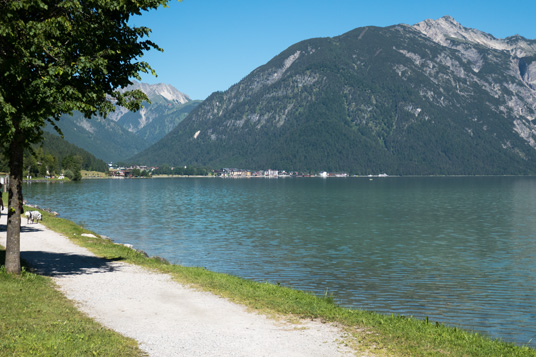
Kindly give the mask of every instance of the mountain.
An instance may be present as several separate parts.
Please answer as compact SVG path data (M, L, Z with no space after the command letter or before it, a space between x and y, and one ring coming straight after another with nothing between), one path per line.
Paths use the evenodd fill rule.
M122 161L155 143L168 133L194 109L201 102L192 100L172 86L165 84L158 84L152 85L135 82L134 84L123 89L123 91L138 89L142 90L148 97L151 103L143 102L144 107L137 112L131 112L123 107L117 107L115 112L109 114L106 119L96 116L88 120L79 113L75 113L71 116L64 115L58 124L62 131L66 140L83 148L101 159L108 161ZM55 132L51 126L47 126L46 131Z
M80 112L75 112L72 116L64 115L57 124L61 129L66 141L86 150L98 158L108 162L114 162L121 161L148 147L150 145L144 140L112 120L94 116L88 120ZM56 135L54 128L47 124L45 130Z
M95 156L84 150L51 133L45 132L44 135L44 139L41 146L45 152L51 154L56 158L58 163L61 163L64 158L68 156L80 156L82 159L82 163L81 167L83 170L98 171L104 172L108 170L107 164L102 160L96 158ZM37 144L36 147L40 147Z
M410 175L447 174L536 174L536 126L532 123L536 116L536 41L517 36L499 39L481 31L464 27L449 16L435 20L427 20L412 26L403 24L383 28L367 27L356 29L337 37L311 39L293 45L224 92L213 93L173 130L160 141L132 158L141 163L181 165L192 164L216 167L269 168L300 170L348 171L357 174L373 174L382 173Z
M170 85L164 84L149 85L149 84L135 82L133 85L127 87L122 91L139 89L147 95L151 103L143 102L144 107L137 112L131 112L126 109L121 107L108 117L116 122L131 132L136 134L151 144L155 143L168 133L194 109L201 101L192 101L189 97Z

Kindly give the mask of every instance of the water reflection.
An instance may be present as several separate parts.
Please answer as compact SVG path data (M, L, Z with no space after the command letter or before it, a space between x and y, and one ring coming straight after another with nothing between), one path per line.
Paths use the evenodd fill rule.
M275 282L321 294L328 289L342 305L424 318L486 332L490 335L523 344L536 337L534 297L536 274L536 224L532 219L536 214L536 178L428 178L334 179L235 180L211 179L107 180L60 185L27 185L24 197L44 207L52 207L63 216L120 242L130 243L152 255L161 255L172 262L190 266L201 266L255 280Z

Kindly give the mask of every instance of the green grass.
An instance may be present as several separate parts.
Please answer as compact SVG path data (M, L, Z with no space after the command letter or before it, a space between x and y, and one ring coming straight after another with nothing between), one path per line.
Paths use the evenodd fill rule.
M0 269L0 356L26 356L30 355L51 356L142 356L143 352L137 347L137 342L105 328L77 310L72 303L68 300L56 289L51 279L24 271L20 276L14 276L5 272L3 265ZM0 261L5 261L5 250L0 249Z
M105 172L93 171L81 170L82 179L93 178L105 178L109 177Z
M144 254L101 238L96 234L85 229L71 222L43 212L43 224L52 229L65 235L78 244L86 247L98 255L110 259L119 259L169 274L177 281L201 290L209 291L268 315L293 320L297 318L314 319L337 323L353 336L353 341L346 341L357 347L361 353L367 352L377 355L416 356L536 356L536 350L491 339L479 334L431 322L400 316L388 316L366 311L346 309L336 305L331 295L318 296L272 284L254 282L229 275L211 272L203 268L172 265L157 258L147 258ZM90 332L84 332L81 338L77 337L78 320L85 317L78 315L64 324L66 331L63 335L49 338L48 342L36 342L42 339L24 331L25 326L31 326L35 319L21 325L14 334L27 336L9 340L4 335L0 335L0 341L11 341L12 346L7 354L20 350L31 351L28 346L37 346L49 344L56 339L67 338L73 340L73 351L77 348L84 348L86 336L90 336ZM44 278L26 274L22 278L4 277L2 278L27 285L21 288L21 296L32 295L43 304L47 304L46 299L40 297L41 293L29 294L22 292L32 289L30 285ZM16 315L26 314L28 304L14 303L20 298L14 297L0 302L8 310L23 310ZM121 339L111 340L105 344L113 351L124 351L128 354L128 343ZM66 306L50 307L54 311L69 308L69 303L65 302ZM81 237L82 232L95 234L97 238ZM4 345L0 342L0 354L4 353ZM58 316L55 321L65 321ZM99 341L105 337L100 337L95 340ZM28 318L33 314L27 312ZM49 282L48 288L53 290Z
M48 356L141 356L146 355L139 349L136 341L105 328L76 309L73 303L57 290L52 279L34 274L26 270L23 263L23 273L19 276L14 276L6 273L4 265L0 266L0 356L27 356L31 355ZM5 263L5 249L0 245L0 262ZM4 203L7 208L7 194L3 194Z
M388 316L372 312L342 308L334 303L333 297L328 294L324 296L313 296L312 294L268 283L254 282L226 274L216 273L197 267L184 267L170 264L155 258L147 258L144 254L101 238L92 238L82 237L81 233L93 233L69 221L44 213L43 223L50 228L67 236L78 244L88 248L96 254L109 259L119 259L172 275L176 281L202 290L209 291L268 315L292 319L298 318L313 319L337 323L352 334L361 352L368 352L381 355L414 356L536 356L536 351L527 347L520 347L513 344L490 339L480 334L431 322L400 316Z

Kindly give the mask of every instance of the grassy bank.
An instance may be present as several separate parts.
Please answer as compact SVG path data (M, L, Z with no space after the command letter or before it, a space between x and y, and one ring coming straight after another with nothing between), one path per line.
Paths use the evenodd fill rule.
M417 356L536 356L536 351L527 347L519 347L512 344L490 339L478 334L430 322L399 316L388 316L370 312L342 308L336 305L330 295L317 297L307 293L267 283L259 283L224 274L211 272L202 268L183 267L169 264L157 258L148 258L142 253L114 243L108 239L82 237L81 233L92 233L71 222L45 213L43 223L50 228L67 236L77 243L108 259L119 259L170 274L179 282L204 290L210 291L269 315L281 316L285 318L312 318L339 324L354 336L361 352L368 352L374 355ZM121 342L109 342L117 344L117 351L125 350ZM10 299L2 304L14 305L14 301ZM25 310L20 306L7 309ZM78 323L76 318L69 325Z
M28 272L24 267L21 276L14 276L5 272L5 266L0 266L0 356L27 356L31 355L48 356L143 356L144 352L139 349L136 341L125 337L111 330L105 328L76 309L73 303L57 290L51 279ZM0 245L0 265L5 262L5 249ZM3 193L4 204L7 208L7 193Z
M78 311L60 292L56 290L51 279L34 274L25 272L20 276L15 276L5 273L5 268L0 267L0 356L26 356L30 355L51 356L140 356L144 354L137 346L137 342L105 328ZM4 261L6 252L0 248L0 261Z
M107 174L107 173L96 171L91 171L81 170L82 179L101 178L109 178L109 176Z

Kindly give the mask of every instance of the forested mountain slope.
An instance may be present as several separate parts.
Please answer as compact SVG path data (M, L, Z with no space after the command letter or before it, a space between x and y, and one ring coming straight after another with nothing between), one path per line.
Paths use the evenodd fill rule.
M270 168L301 170L347 171L357 174L373 174L382 173L410 175L447 174L530 174L536 173L536 128L533 123L536 116L536 41L516 36L501 40L477 30L463 27L449 16L436 20L428 20L413 26L399 25L384 28L372 27L359 28L337 37L312 39L295 44L224 92L215 92L162 140L133 158L140 163L182 165L191 164L217 167Z
M80 163L80 169L84 170L106 172L108 171L108 165L102 160L98 159L93 155L85 150L78 147L57 136L44 131L44 141L40 144L32 145L32 150L26 150L24 156L24 170L26 174L37 176L46 176L48 171L50 175L54 174L59 175L65 167L62 166L62 161L68 157L77 157ZM9 172L8 160L0 154L0 171Z

